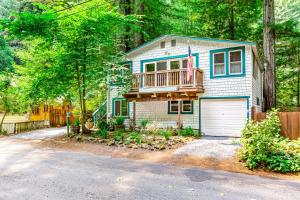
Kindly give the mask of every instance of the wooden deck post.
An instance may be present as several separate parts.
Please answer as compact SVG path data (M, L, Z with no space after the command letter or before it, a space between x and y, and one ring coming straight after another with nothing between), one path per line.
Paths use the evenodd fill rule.
M134 99L133 104L133 120L132 122L133 130L137 129L136 128L136 102Z
M182 128L181 127L181 119L180 106L180 100L178 100L178 129Z

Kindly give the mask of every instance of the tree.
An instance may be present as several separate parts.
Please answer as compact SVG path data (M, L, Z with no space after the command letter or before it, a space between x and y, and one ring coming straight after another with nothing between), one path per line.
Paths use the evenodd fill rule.
M266 70L265 73L264 87L265 105L265 109L268 110L276 106L275 87L275 27L274 29L275 23L275 22L274 0L264 0L264 45L263 43L264 49L264 62Z

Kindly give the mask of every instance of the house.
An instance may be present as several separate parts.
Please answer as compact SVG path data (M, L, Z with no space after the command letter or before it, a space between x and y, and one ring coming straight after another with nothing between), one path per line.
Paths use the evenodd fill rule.
M257 111L262 111L263 95L263 68L260 63L256 45L252 42L246 42L170 35L166 35L144 44L126 53L127 61L125 66L129 68L133 78L130 91L122 95L120 94L121 84L110 84L107 101L102 107L106 107L106 117L121 115L127 117L126 124L132 123L138 126L141 121L145 119L159 122L162 127L177 126L182 123L183 127L191 127L200 131L205 135L239 137L246 120L251 117L251 108L255 107ZM189 45L192 53L194 69L191 76L187 76L188 52Z
M66 119L67 115L68 114L66 113L71 111L71 109L69 105L62 104L64 105L55 105L41 104L41 105L33 107L32 108L29 114L29 121L45 121L45 125L47 126L56 127L65 126L67 122Z

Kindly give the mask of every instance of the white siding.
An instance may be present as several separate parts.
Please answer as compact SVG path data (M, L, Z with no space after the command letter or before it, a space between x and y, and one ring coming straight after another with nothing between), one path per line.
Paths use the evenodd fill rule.
M255 67L257 72L257 76L256 77L252 76L252 105L256 107L256 111L258 112L262 112L263 95L262 88L263 84L262 86L263 77L260 69L256 60L255 59L256 64L252 67ZM257 98L259 98L259 105L257 105L256 97Z
M252 93L257 95L259 86L260 83L252 83L252 51L250 45L236 44L223 42L201 41L190 41L190 45L193 53L199 53L199 68L204 71L204 86L205 92L199 96L204 97L212 97L245 96L249 96L249 113L256 97L252 98ZM245 59L246 75L243 77L234 77L218 78L210 79L210 50L236 47L240 47L245 46L246 61ZM127 58L133 62L133 73L139 73L140 71L141 60L188 54L188 45L186 40L176 38L177 42L176 47L171 47L170 41L171 39L166 40L166 48L162 49L160 47L160 42L155 43L148 46L143 51L132 54ZM167 102L136 102L137 122L138 126L142 119L147 119L161 122L163 126L167 126L176 124L177 118L177 114L168 114ZM184 126L191 126L197 130L199 127L199 103L197 99L194 103L194 113L182 115ZM112 87L108 103L108 116L112 114L111 107L112 98L119 97L116 87ZM132 116L132 104L130 104L130 112Z

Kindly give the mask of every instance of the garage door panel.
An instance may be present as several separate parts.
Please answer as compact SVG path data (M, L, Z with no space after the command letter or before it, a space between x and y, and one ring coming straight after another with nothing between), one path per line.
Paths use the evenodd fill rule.
M247 119L247 99L202 99L201 102L201 130L205 135L226 136L232 136L239 137L241 130L244 126L245 122Z

